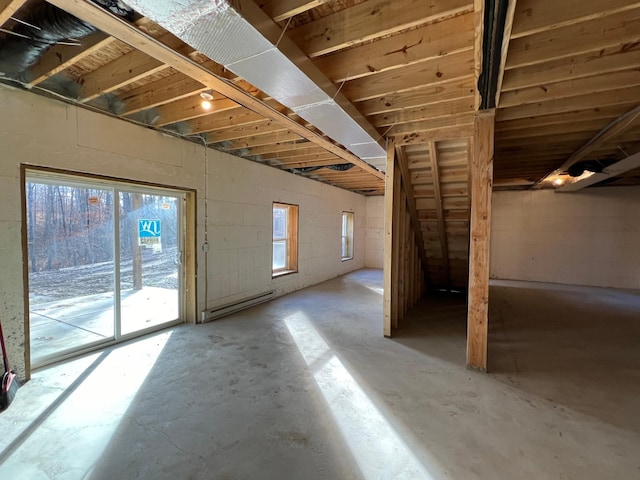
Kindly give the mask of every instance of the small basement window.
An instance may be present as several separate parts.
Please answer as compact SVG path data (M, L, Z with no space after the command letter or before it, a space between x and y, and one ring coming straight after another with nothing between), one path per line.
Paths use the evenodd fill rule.
M342 212L342 260L349 260L353 258L353 242L354 220L354 212Z
M297 272L298 268L298 206L273 202L273 233L272 268L272 274L274 277Z

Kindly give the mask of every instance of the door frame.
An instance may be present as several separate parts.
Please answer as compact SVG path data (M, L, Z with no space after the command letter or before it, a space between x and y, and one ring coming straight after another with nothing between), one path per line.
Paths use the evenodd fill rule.
M32 369L42 367L120 343L183 323L196 323L197 316L196 311L197 300L196 295L196 189L139 181L27 164L20 164L21 189L22 239L24 306L25 352L26 376L29 380ZM179 268L179 283L182 290L179 307L180 316L177 320L120 336L120 324L114 317L114 338L102 340L73 349L51 358L46 358L33 367L31 360L29 296L29 278L27 220L27 196L26 185L28 177L32 177L81 185L100 187L106 186L114 190L114 207L117 203L117 194L122 191L132 191L154 194L154 192L176 195L180 201L178 218L180 242L182 249L181 269ZM119 251L114 251L114 312L119 318L119 313L115 309L120 308L119 275ZM114 210L114 250L119 247L119 215Z

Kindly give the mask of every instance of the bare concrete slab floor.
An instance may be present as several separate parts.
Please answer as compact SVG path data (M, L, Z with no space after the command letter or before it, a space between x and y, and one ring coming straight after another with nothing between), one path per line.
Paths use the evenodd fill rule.
M496 283L492 288L489 375L465 370L465 299L438 295L426 300L405 321L398 335L392 340L381 338L381 271L361 270L206 325L179 327L41 371L22 389L13 405L0 416L0 479L461 479L640 479L640 314L640 293L510 282Z

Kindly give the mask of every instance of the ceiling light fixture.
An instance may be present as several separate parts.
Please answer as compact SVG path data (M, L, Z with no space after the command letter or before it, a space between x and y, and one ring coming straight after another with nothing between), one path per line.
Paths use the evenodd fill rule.
M200 96L202 99L201 105L203 109L208 110L212 108L213 93L212 89L207 91L200 92Z

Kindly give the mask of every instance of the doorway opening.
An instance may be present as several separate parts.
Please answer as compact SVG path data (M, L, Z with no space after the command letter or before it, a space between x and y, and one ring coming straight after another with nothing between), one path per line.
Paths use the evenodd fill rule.
M184 277L185 213L186 191L137 185L128 183L34 170L25 170L26 233L28 273L29 334L31 365L37 367L184 321Z

